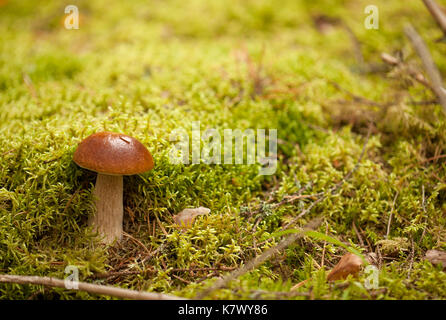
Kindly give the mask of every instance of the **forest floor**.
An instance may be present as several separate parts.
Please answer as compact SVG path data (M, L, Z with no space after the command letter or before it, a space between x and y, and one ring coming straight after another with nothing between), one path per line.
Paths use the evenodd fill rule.
M277 252L263 263L202 297L213 299L446 299L446 272L425 259L427 250L446 250L446 115L430 87L419 77L426 74L423 65L404 32L404 24L411 23L425 41L440 72L446 74L446 46L441 31L421 1L373 1L379 10L379 29L368 29L364 27L366 1L332 1L258 0L238 1L174 0L149 2L69 1L79 8L79 30L66 30L64 5L57 1L34 2L0 0L0 274L50 276L64 279L67 265L78 267L80 281L195 298L220 278L277 245L286 236L317 218L319 223L314 230ZM92 133L105 130L125 133L139 139L155 157L155 168L147 173L124 178L124 236L120 243L104 246L86 222L94 212L92 193L96 174L77 166L71 158L79 142ZM197 122L202 132L212 127L223 136L224 129L278 130L277 169L270 175L259 175L260 164L173 164L169 156L174 143L170 137L175 129L184 128L189 135ZM0 284L1 299L103 299L108 297L84 292L31 285ZM327 274L349 250L373 257L379 275L377 287L369 288L365 271L338 281L328 281ZM172 217L182 210L202 206L212 211L197 218L190 229L179 229ZM381 60L382 53L387 53L398 61L394 66Z

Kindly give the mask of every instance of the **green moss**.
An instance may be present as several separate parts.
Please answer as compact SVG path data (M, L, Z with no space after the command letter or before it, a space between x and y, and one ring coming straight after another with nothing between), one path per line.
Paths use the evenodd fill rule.
M382 249L379 289L365 289L365 273L341 283L328 283L325 276L346 250L309 238L302 239L272 259L208 297L217 299L280 298L296 283L311 278L292 299L446 299L445 272L423 260L425 251L434 248L446 249L446 165L440 156L446 153L446 120L439 105L415 105L410 102L432 100L433 94L404 75L384 72L365 73L354 57L354 47L345 28L336 23L324 34L316 29L314 16L328 16L340 19L356 34L366 63L380 64L380 53L403 50L408 62L417 67L418 62L402 32L403 23L416 19L417 28L427 42L442 73L446 64L436 41L441 33L421 3L377 2L380 12L380 30L366 30L363 26L365 1L243 1L217 2L204 0L113 3L106 1L72 1L80 8L80 30L67 30L63 28L64 7L54 0L35 5L27 1L8 1L0 11L0 223L0 273L64 277L66 265L78 265L81 280L135 289L168 292L191 298L226 271L201 270L237 267L274 245L279 240L271 236L314 200L304 199L279 206L273 206L306 186L305 195L328 190L339 181L357 164L370 120L374 126L362 163L337 194L330 196L297 222L301 226L317 215L325 219L318 231L365 251ZM124 178L125 236L121 244L101 247L95 234L88 228L87 219L94 213L92 192L96 175L75 165L71 158L79 140L100 129L122 132L140 139L154 155L156 166L151 172ZM216 128L221 134L224 129L278 129L278 168L273 176L258 176L259 165L173 165L169 160L171 131L182 127L190 134L193 121L200 121L201 129ZM106 298L79 292L39 287L0 284L1 299L91 299ZM171 216L186 207L210 207L211 215L199 217L192 228L184 232L176 228ZM384 106L367 105L333 85L333 81L347 91ZM99 278L97 274L124 271L122 275Z

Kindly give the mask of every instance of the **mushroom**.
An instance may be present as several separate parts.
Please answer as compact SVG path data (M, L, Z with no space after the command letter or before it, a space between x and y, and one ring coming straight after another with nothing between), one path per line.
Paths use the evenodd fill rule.
M115 240L120 240L122 236L123 214L123 175L132 175L142 173L152 169L154 165L153 157L143 144L134 138L123 134L111 132L100 132L91 135L84 139L78 146L73 157L74 162L81 167L98 173L94 191L96 210L95 214L90 221L90 225L103 236L103 241L108 244L112 243Z

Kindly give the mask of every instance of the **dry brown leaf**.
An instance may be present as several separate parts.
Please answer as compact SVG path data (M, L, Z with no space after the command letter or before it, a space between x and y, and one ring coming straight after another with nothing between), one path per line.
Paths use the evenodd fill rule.
M444 268L442 269L446 269L446 253L445 251L435 250L429 250L426 252L425 259L427 260L433 264L436 265L440 265Z
M346 279L348 275L352 274L353 275L357 275L360 270L360 268L363 263L362 259L358 256L352 253L348 253L341 257L341 258L337 265L336 265L328 275L327 278L330 281L338 280L342 279Z
M183 210L176 215L173 216L175 223L179 226L184 229L190 228L193 224L195 220L196 217L200 215L205 215L209 214L211 210L208 208L203 207L200 207L196 208L188 208Z
M348 253L341 257L341 258L337 265L334 267L327 277L327 281L333 281L337 280L346 279L349 274L356 276L360 270L363 263L362 259L358 256L352 253ZM290 291L296 290L308 282L311 279L307 279L300 282L292 287ZM370 263L374 264L373 257L374 259L374 254L367 254L366 259Z

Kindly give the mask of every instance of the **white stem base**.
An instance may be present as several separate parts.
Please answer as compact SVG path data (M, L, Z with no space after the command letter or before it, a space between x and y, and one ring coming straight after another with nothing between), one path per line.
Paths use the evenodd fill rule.
M100 174L98 173L94 192L96 208L96 213L89 223L103 238L103 243L110 244L116 240L120 241L122 237L123 225L123 176L116 176Z

